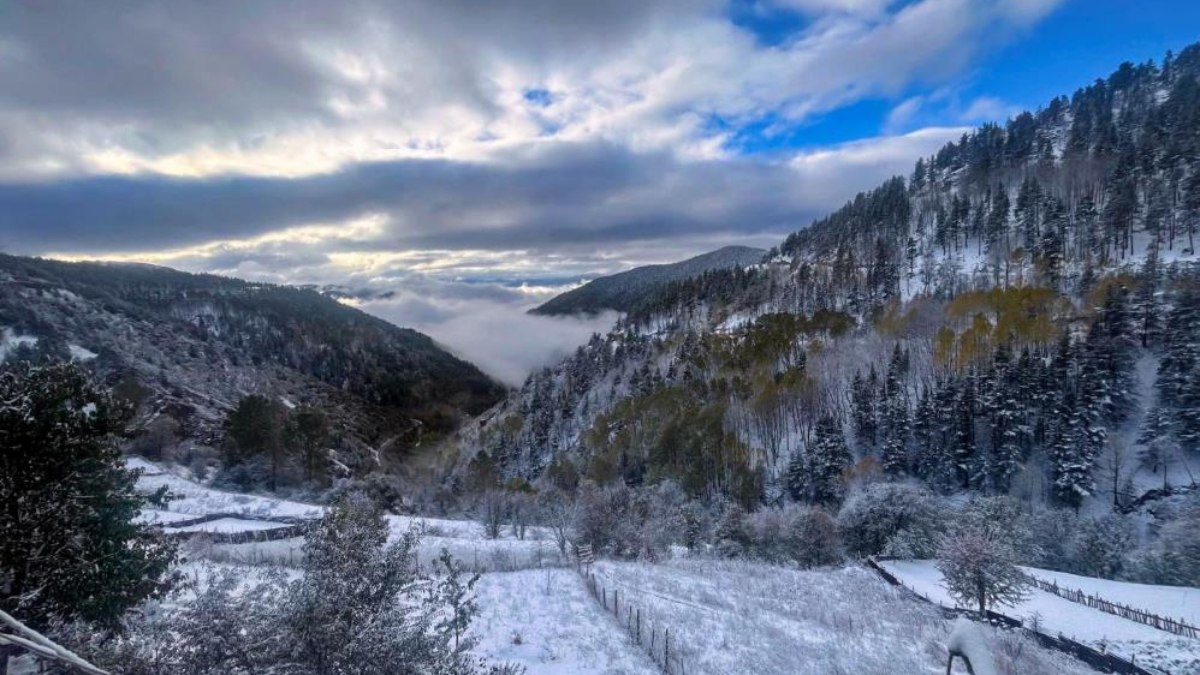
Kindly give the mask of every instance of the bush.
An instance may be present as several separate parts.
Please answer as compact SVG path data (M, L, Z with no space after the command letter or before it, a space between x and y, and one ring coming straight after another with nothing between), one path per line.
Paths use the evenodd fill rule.
M902 557L927 558L934 554L944 525L938 505L931 493L922 487L901 483L875 483L866 486L849 498L839 513L838 523L842 540L848 552L857 557L886 554Z
M1126 557L1133 549L1136 543L1135 535L1132 525L1126 518L1113 514L1097 518L1089 518L1081 519L1076 533L1071 542L1072 562L1072 571L1081 575L1113 579L1122 574L1124 570Z
M377 506L364 496L345 498L325 516L306 542L302 576L292 582L279 572L265 572L248 584L244 569L216 573L189 599L183 594L174 599L179 608L166 612L152 608L129 618L122 633L100 636L81 626L59 632L97 665L132 675L248 675L252 673L337 673L347 675L416 675L422 673L465 675L478 672L478 662L468 653L474 644L465 631L477 610L470 594L477 576L464 580L461 569L443 552L439 580L421 578L416 567L417 534L410 531L389 545L387 524Z
M822 509L789 504L783 508L763 509L749 516L746 520L745 526L749 535L750 545L746 553L773 563L789 563L807 567L834 564L842 560L836 525L830 515Z

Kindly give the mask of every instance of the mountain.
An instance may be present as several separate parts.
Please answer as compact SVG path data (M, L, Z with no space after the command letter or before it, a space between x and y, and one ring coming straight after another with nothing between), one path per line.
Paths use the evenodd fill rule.
M425 335L387 323L312 290L256 283L141 264L73 263L0 254L0 358L50 356L89 362L105 380L136 400L146 421L165 414L178 423L182 437L213 443L227 414L248 394L263 394L289 407L308 405L322 408L347 435L375 447L390 440L401 448L423 437L449 432L467 417L487 409L501 397L504 389L470 364L449 354Z
M577 288L562 294L533 309L530 313L550 316L578 314L596 314L605 310L628 312L652 296L665 284L695 277L712 270L746 267L760 262L767 251L743 246L728 246L676 263L642 266L620 273L595 279Z
M1194 238L1200 223L1200 44L1155 63L1123 64L1110 76L1000 124L986 124L916 163L910 176L897 176L790 236L754 267L729 267L666 283L637 305L606 335L595 337L562 363L532 374L525 386L459 436L459 469L473 481L497 479L653 483L671 478L696 498L730 497L749 505L794 501L836 506L853 483L883 478L917 480L941 492L979 491L1075 509L1088 501L1123 508L1156 486L1189 482L1187 467L1200 463L1200 281Z

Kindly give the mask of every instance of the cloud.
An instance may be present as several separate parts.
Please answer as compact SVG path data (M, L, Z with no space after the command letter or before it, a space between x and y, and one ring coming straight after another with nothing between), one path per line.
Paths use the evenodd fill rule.
M612 326L617 316L614 312L587 318L534 316L526 313L529 305L476 299L448 301L444 298L426 299L405 291L397 298L360 303L360 308L394 323L412 327L427 334L456 354L474 363L490 375L511 386L519 386L532 370L558 362L597 332L604 333Z
M959 116L962 121L967 123L984 121L1001 122L1021 112L1021 108L1007 103L995 97L981 96L971 101Z
M406 160L358 165L336 173L292 179L254 177L182 179L148 176L85 178L63 181L0 184L0 246L12 252L74 254L127 253L192 247L225 248L229 254L258 245L316 242L326 254L434 250L473 250L565 253L598 246L631 247L654 241L764 235L785 236L854 194L896 173L907 173L913 161L961 134L962 128L930 128L903 135L857 141L796 155L789 163L746 159L682 160L669 153L640 153L608 144L563 144L525 149L503 163Z
M769 114L794 123L865 97L895 94L914 82L939 81L964 70L977 55L1044 16L1060 0L922 0L902 4L883 0L790 0L810 17L784 44L767 47L729 19L720 0L617 0L601 3L524 0L485 4L466 0L352 0L342 3L307 0L218 3L197 0L157 3L141 0L113 7L18 3L7 10L0 32L0 100L0 175L15 179L105 174L305 176L329 173L360 163L425 157L462 161L493 160L511 148L537 142L609 142L636 150L669 151L689 158L720 155L722 138L705 123L712 114L739 123Z
M908 126L921 110L927 100L924 96L913 96L902 101L890 110L884 124L884 129L890 132L895 132Z

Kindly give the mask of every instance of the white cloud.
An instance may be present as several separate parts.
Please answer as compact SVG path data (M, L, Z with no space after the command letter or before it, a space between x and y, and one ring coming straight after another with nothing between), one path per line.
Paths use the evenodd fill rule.
M490 375L511 386L519 386L532 370L558 362L597 332L603 333L613 326L617 316L614 312L588 318L535 316L526 313L527 305L474 299L450 302L437 298L437 307L425 307L428 300L404 293L399 298L365 302L360 305L363 310L395 323L415 328L429 335L457 355L474 363Z
M885 131L892 132L899 131L908 126L918 114L925 103L925 96L914 96L906 99L892 108L885 121L884 127Z
M561 3L543 0L482 4L445 0L418 0L397 4L368 1L334 4L260 2L221 13L207 3L127 4L118 11L30 11L17 5L0 31L0 41L23 67L0 71L0 150L6 175L152 172L180 176L227 174L298 176L331 171L355 162L431 157L493 161L514 146L540 142L605 140L641 151L667 149L693 159L720 156L721 137L706 125L712 114L740 123L770 112L798 121L867 96L894 94L912 82L944 80L968 66L979 51L1044 16L1060 0L926 0L897 6L887 0L789 0L815 18L805 30L783 45L769 48L729 21L715 0L624 1L619 3ZM548 105L530 106L523 93L536 86L555 93Z
M981 96L971 101L959 116L961 121L967 123L974 123L987 121L1002 122L1022 111L1020 107L1011 105L995 97Z

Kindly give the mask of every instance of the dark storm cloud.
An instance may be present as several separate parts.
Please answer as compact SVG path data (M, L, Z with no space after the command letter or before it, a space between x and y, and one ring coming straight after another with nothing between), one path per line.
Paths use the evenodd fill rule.
M666 155L636 155L612 145L565 146L530 156L517 163L473 163L436 160L408 160L357 165L336 173L295 179L249 177L200 179L175 179L151 176L86 178L52 182L0 184L0 246L19 251L124 251L186 246L218 240L246 238L305 223L332 223L379 212L391 217L386 235L371 244L383 248L513 249L609 241L647 239L735 230L746 233L785 229L803 224L821 205L812 203L794 171L786 166L741 161L679 162Z

